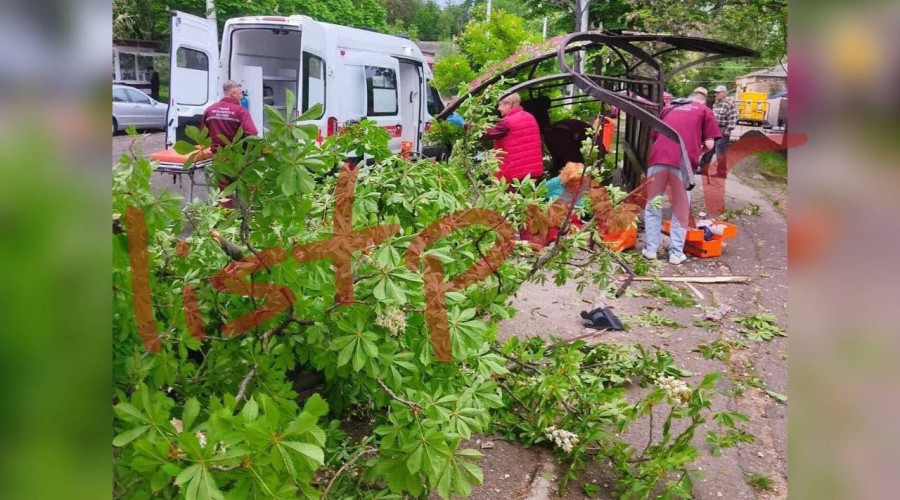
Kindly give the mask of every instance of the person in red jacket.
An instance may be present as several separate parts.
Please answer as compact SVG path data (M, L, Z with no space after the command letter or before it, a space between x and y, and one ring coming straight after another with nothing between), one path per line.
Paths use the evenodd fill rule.
M241 84L231 80L226 80L223 85L223 91L224 97L219 101L206 109L201 120L200 129L208 128L209 136L212 140L211 151L215 152L218 148L232 142L240 129L243 129L243 136L257 135L258 132L247 109L241 106L242 88Z
M224 97L219 101L206 109L201 119L200 129L208 129L211 140L211 150L214 154L220 146L224 146L233 142L239 130L243 129L243 137L257 134L258 132L247 109L241 106L242 88L241 84L231 80L226 80L223 85L223 91ZM234 181L230 177L219 181L219 188L223 189ZM222 208L233 208L233 198L229 196L226 201L221 203Z
M494 176L509 182L527 177L538 178L543 174L543 153L540 130L534 116L523 110L520 104L520 96L515 93L506 97L499 102L498 109L502 117L495 126L487 130L485 136L494 140L494 148L503 150L499 170Z

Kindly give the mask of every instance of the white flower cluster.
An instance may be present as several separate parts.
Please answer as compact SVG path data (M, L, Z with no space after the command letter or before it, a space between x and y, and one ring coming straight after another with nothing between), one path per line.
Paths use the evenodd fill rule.
M574 447L579 443L579 439L577 435L566 430L558 429L554 426L549 426L544 431L545 435L554 442L556 446L560 448L567 453L571 453Z
M672 376L662 376L657 379L656 384L665 391L670 401L677 406L685 406L690 400L692 391L689 385L683 381Z
M207 439L205 434L201 431L197 431L195 434L198 440L200 447L203 448L205 447L207 443Z
M219 441L216 445L214 449L214 453L217 454L223 454L227 452L228 451L228 447L226 443Z
M375 323L379 326L383 327L390 331L392 336L396 336L405 331L407 324L406 314L401 308L389 308L385 313L378 316Z

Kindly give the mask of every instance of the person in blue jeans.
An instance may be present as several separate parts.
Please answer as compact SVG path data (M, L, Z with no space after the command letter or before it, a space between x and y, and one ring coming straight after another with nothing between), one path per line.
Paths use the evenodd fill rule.
M644 213L645 243L642 254L646 259L656 260L661 238L662 208L656 198L665 195L669 190L672 213L670 232L669 263L676 265L683 263L687 258L683 251L690 212L690 198L685 186L684 172L680 168L680 147L677 143L654 130L651 134L652 143L649 156L647 178L649 182L647 190L647 202ZM701 148L712 149L716 138L721 137L714 113L705 105L708 94L706 88L698 87L685 99L676 99L662 111L660 118L678 133L684 143L691 169L699 163Z

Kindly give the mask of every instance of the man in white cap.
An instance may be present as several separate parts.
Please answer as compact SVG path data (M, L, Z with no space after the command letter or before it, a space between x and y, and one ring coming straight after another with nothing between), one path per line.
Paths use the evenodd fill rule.
M730 135L737 122L737 110L732 100L727 97L728 91L724 85L720 85L715 88L715 102L713 106L713 112L722 135L715 143L715 153L718 165L717 174L724 175L726 167L726 150L730 143Z
M683 251L690 215L690 199L681 168L681 150L679 144L654 130L650 133L652 142L649 153L647 174L647 202L644 213L645 233L645 242L642 254L646 259L655 260L661 241L662 206L652 200L669 192L672 211L669 252L669 263L679 265L687 259ZM660 119L678 133L682 140L692 169L698 165L703 148L710 149L720 134L712 111L706 106L707 90L699 86L686 98L675 99L661 111Z

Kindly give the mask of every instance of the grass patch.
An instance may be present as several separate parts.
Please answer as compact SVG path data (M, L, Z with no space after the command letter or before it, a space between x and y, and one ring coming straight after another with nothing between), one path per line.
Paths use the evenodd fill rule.
M771 478L761 474L755 473L750 473L747 479L747 483L757 491L768 491L772 489L772 482Z
M783 182L787 182L787 158L782 154L775 152L762 152L757 155L757 167L760 173L767 178Z

